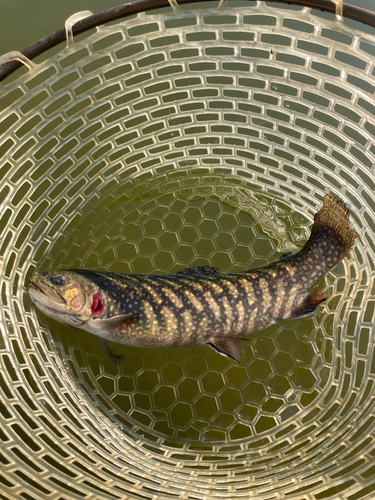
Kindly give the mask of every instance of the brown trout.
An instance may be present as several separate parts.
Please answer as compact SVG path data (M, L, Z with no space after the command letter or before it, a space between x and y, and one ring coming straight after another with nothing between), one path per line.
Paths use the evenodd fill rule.
M160 348L191 347L205 344L240 363L239 342L252 333L263 329L279 320L297 318L311 314L327 297L322 288L309 291L319 278L341 261L353 247L357 234L349 227L349 209L333 196L325 195L323 206L315 215L310 238L299 252L282 256L279 260L260 268L229 274L220 274L216 268L202 267L184 269L173 275L122 274L78 269L42 272L29 279L28 288L32 301L40 311L66 325L81 329L99 336L114 363L120 359L108 347L107 340L134 346Z

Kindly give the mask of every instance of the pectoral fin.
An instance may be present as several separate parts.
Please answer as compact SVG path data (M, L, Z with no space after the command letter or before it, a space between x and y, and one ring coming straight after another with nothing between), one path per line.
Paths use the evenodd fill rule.
M125 355L117 355L117 354L113 352L108 343L105 339L99 337L102 344L108 356L114 364L114 365L118 365L122 360L124 356Z
M226 339L213 339L207 343L211 348L219 353L232 359L238 363L242 362L241 361L241 354L239 344L242 340L249 340L245 338L230 338Z
M301 302L289 311L284 315L283 319L290 319L301 318L309 315L315 311L319 304L326 300L328 298L322 288L319 288L306 295Z
M133 315L119 315L106 318L94 318L94 323L95 327L99 328L108 332L117 332L126 331L130 327L138 323L139 319L139 314Z
M111 333L120 333L124 331L139 321L139 315L118 315L113 317L105 318L94 318L93 322L94 322L95 327L106 332ZM101 342L107 354L113 363L116 365L120 363L124 355L118 355L113 352L110 347L106 339L99 336Z

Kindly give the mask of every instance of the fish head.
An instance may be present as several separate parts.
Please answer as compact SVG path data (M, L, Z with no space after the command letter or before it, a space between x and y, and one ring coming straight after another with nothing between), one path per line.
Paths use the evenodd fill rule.
M34 305L42 312L48 316L68 325L80 328L92 317L100 315L105 310L104 301L97 286L91 281L89 277L67 270L59 271L53 270L34 275L29 279L28 286L29 294Z

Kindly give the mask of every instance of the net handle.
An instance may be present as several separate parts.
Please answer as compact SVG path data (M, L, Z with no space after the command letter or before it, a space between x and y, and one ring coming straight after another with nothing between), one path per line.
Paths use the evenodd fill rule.
M73 36L109 22L138 13L170 6L169 0L136 0L136 1L121 5L87 17L76 22L72 28ZM48 35L29 46L21 52L27 59L31 60L46 51L65 41L66 41L66 29L63 28ZM375 28L375 12L348 4L343 3L342 6L343 16L370 26ZM329 0L272 0L273 2L278 3L308 7L331 13L336 14L336 5L335 1ZM0 82L23 65L19 60L10 60L0 65ZM178 0L178 4L200 3L203 0ZM218 1L216 0L204 0L207 1Z

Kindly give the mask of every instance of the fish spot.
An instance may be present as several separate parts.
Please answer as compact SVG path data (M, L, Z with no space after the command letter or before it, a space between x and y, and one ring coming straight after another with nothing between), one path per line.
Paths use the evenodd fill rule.
M187 290L185 291L184 292L185 296L187 297L195 309L199 312L203 311L203 306L202 304L197 298L194 294Z
M209 282L210 287L211 286L215 293L219 294L223 293L223 291L222 287L221 287L215 283L213 283Z
M190 282L190 286L192 286L194 290L202 292L203 290L203 286L198 283L193 283L195 282L191 283Z
M223 285L225 285L228 291L233 297L233 298L237 298L239 294L239 293L235 285L231 282L227 280L223 280Z
M171 290L167 288L162 288L162 291L165 295L173 304L174 305L179 308L182 308L184 304L183 303L177 295Z

